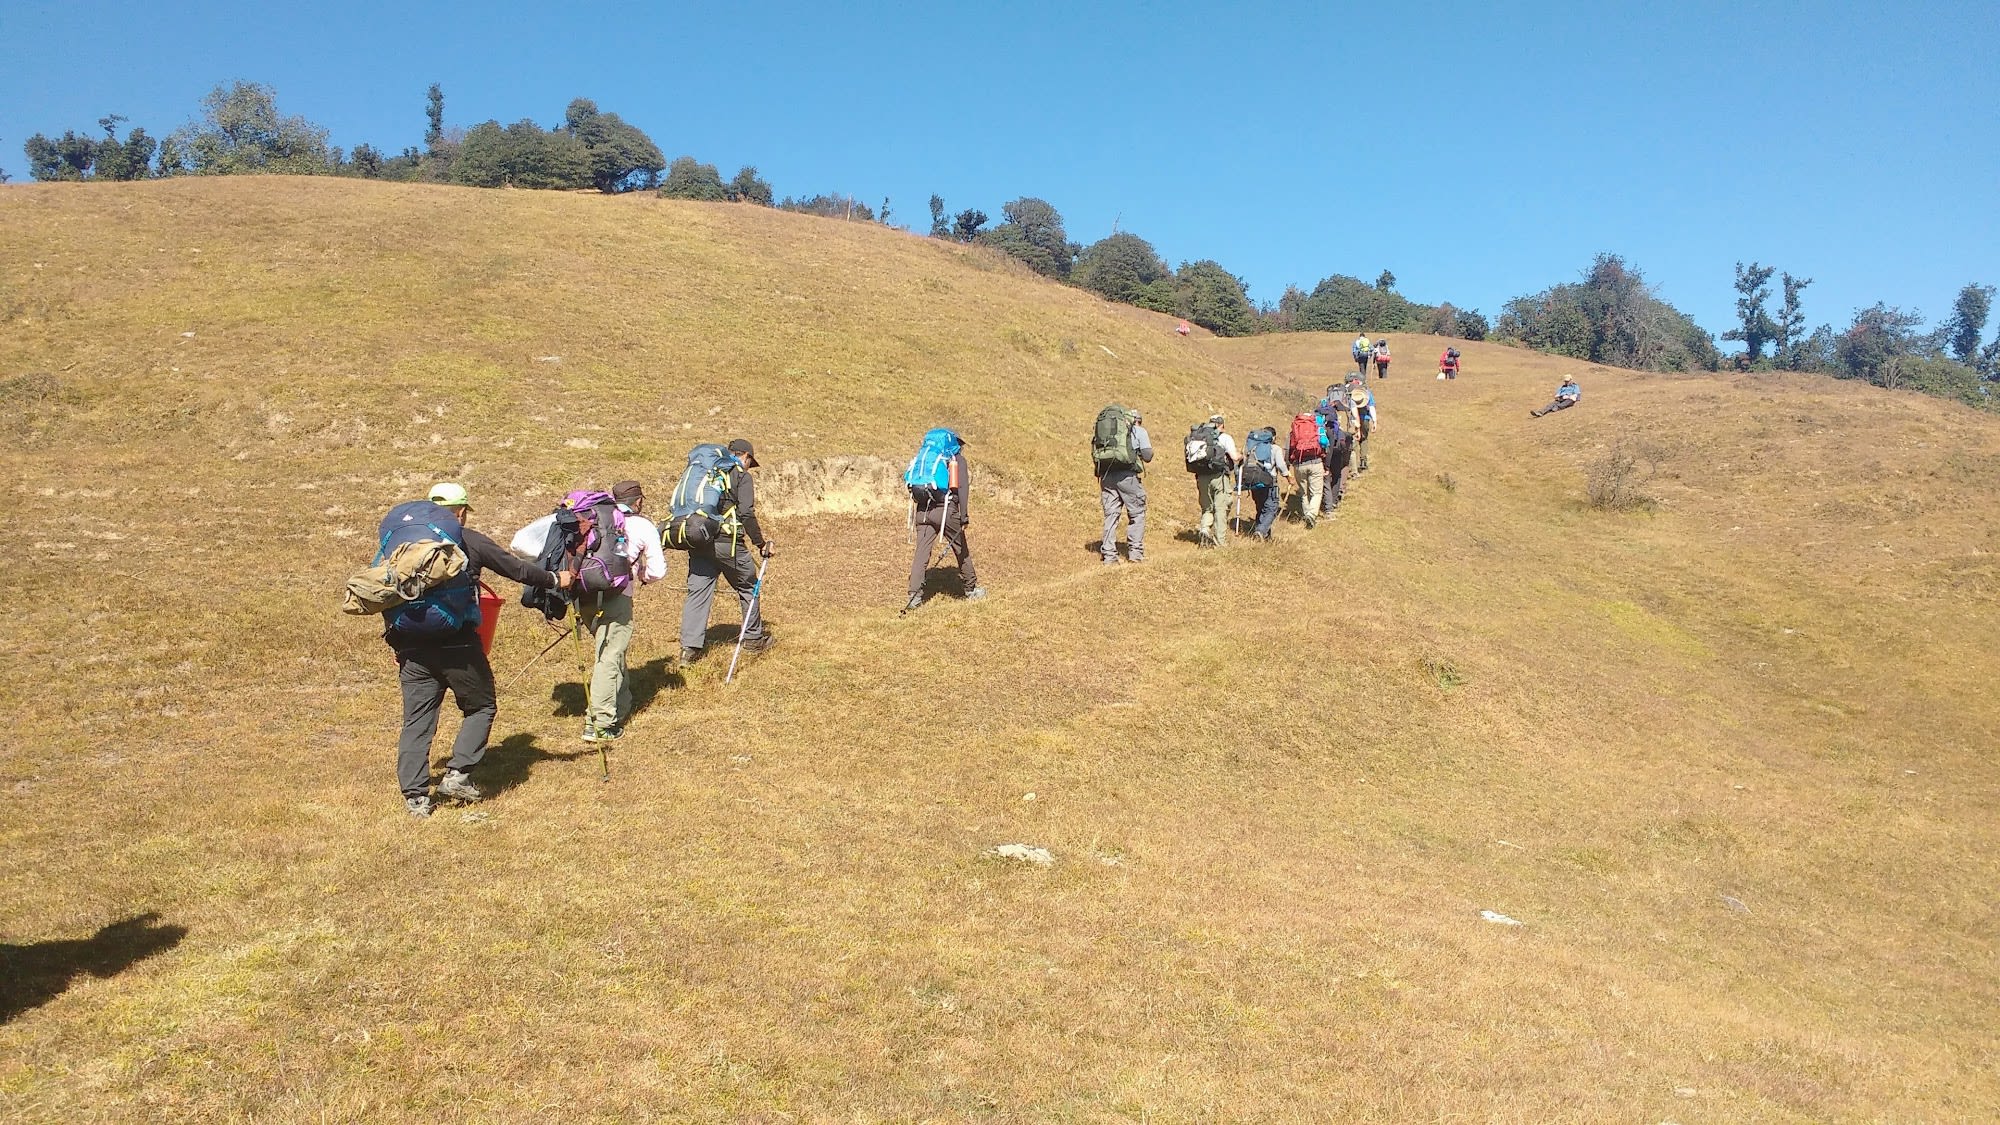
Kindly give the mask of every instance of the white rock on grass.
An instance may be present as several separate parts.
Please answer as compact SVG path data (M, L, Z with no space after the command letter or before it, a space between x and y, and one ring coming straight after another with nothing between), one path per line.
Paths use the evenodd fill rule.
M998 857L1023 861L1044 867L1053 865L1055 861L1053 854L1043 848L1017 843L999 845L993 848L990 853Z
M1525 924L1521 921L1501 913L1488 909L1484 909L1479 912L1482 919L1491 923L1513 926L1521 926Z

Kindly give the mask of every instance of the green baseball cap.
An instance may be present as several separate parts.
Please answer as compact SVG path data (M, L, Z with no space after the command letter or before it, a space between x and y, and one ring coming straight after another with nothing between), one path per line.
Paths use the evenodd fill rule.
M428 498L431 502L447 507L462 507L470 509L471 505L467 491L462 485L451 482L440 482L431 488Z

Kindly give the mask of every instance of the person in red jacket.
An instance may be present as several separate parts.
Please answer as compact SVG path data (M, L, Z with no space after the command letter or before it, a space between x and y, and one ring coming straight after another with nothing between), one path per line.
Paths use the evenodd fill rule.
M1438 378L1443 379L1455 380L1460 366L1460 352L1454 347L1448 347L1440 357Z

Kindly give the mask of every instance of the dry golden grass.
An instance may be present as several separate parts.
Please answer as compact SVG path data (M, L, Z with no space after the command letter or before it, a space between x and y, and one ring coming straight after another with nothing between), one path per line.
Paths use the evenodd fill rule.
M1984 666L1997 650L1994 419L1935 401L1802 377L1647 377L1474 344L1458 382L1428 378L1440 341L1400 336L1371 471L1333 525L1207 554L1173 538L1193 517L1192 487L1171 463L1152 474L1156 521L1146 567L1101 570L1084 435L1105 400L1141 406L1163 447L1214 405L1241 431L1281 420L1346 365L1344 338L1179 341L1160 319L1044 283L987 254L874 228L721 205L277 179L0 188L0 411L12 488L0 527L12 598L0 674L12 736L0 751L0 938L43 951L146 911L187 935L121 971L79 977L0 1024L0 1115L19 1120L402 1120L989 1121L1983 1119L1995 1116L1995 705ZM717 661L671 672L676 584L641 595L633 660L645 702L602 785L576 734L574 662L552 656L503 695L485 806L409 821L393 791L394 681L372 630L334 611L382 508L446 477L473 487L479 526L505 533L578 481L668 480L692 441L743 435L759 442L778 543L767 608L783 644L725 689ZM907 554L892 473L926 426L966 430L980 499L972 535L993 599L896 618ZM1584 502L1586 466L1620 441L1649 458L1651 511L1597 512ZM504 680L540 646L526 612L510 608L494 658ZM1528 419L1572 370L1586 391L1576 410ZM1015 840L1055 852L1046 871L985 855Z

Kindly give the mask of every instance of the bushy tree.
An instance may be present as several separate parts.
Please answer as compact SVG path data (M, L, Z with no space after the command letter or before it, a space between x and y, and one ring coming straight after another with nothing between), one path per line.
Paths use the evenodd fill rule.
M1176 307L1172 271L1145 239L1127 231L1111 235L1082 250L1075 262L1070 279L1075 284L1114 301L1165 312L1173 312Z
M1541 350L1610 365L1650 370L1716 369L1721 359L1712 337L1687 316L1658 298L1639 272L1617 255L1599 254L1581 282L1556 286L1540 293L1510 300L1495 325L1495 336Z
M1339 332L1370 330L1395 331L1415 331L1433 327L1434 311L1428 307L1415 304L1381 283L1381 277L1374 286L1347 275L1334 275L1323 280L1299 302L1292 324L1296 330Z
M768 207L773 205L773 190L770 184L759 177L757 167L746 165L739 170L728 186L729 198L733 201L746 202Z
M590 167L591 183L603 192L614 193L654 186L666 163L659 149L643 131L623 121L617 113L602 113L591 99L577 98L566 109L564 130L581 143Z
M1060 280L1069 276L1078 248L1067 239L1061 216L1052 205L1038 198L1022 197L1003 205L1003 223L979 235L980 241L1001 249L1044 276Z
M975 240L988 220L987 214L980 210L968 208L955 216L952 229L952 235L957 241L969 243Z
M1439 333L1471 341L1484 341L1492 328L1488 320L1479 310L1455 310L1453 319L1454 331Z
M328 174L334 170L333 156L327 142L327 131L299 116L283 116L277 108L275 90L261 84L237 82L226 88L218 86L202 99L202 119L174 131L162 147L162 175L183 172L202 175L255 173ZM169 146L172 151L171 171L167 157Z
M1879 303L1856 311L1852 323L1835 341L1836 373L1844 377L1865 380L1879 386L1893 389L1904 384L1907 365L1904 361L1914 354L1917 337L1916 329L1923 321L1922 315Z
M40 181L135 180L150 177L158 143L141 128L133 128L122 142L117 136L117 127L128 119L112 113L97 121L105 136L96 139L69 130L54 140L36 133L23 146L33 178Z
M1944 349L1960 363L1969 365L1975 362L1995 291L1993 286L1969 284L1961 289L1955 301L1953 312L1944 325L1942 330Z
M1802 310L1801 297L1803 290L1813 282L1810 278L1797 278L1785 272L1781 277L1783 296L1779 314L1775 321L1774 346L1774 359L1781 368L1793 370L1801 369L1803 358L1801 350L1805 342L1804 326L1805 320Z
M1248 299L1245 284L1212 259L1183 264L1175 275L1176 311L1179 315L1222 336L1238 336L1250 334L1256 328L1256 316Z
M1770 292L1768 282L1775 271L1775 267L1765 267L1753 262L1747 268L1740 261L1735 264L1735 287L1738 294L1736 304L1739 326L1724 333L1723 339L1744 342L1746 363L1754 365L1762 359L1764 345L1779 333L1779 325L1770 318L1765 308Z
M1379 290L1391 290L1395 288L1397 279L1391 271L1385 269L1378 276L1375 282L1375 287Z
M928 201L931 218L930 237L944 239L951 237L951 225L946 213L945 202L941 196L933 193Z
M525 119L503 128L492 119L472 128L459 144L450 168L450 181L470 186L491 187L510 186L535 189L575 189L593 186L591 166L582 142L564 130L544 130L533 121Z
M34 180L45 182L81 181L87 179L95 162L97 142L87 135L80 135L72 130L53 140L38 132L24 142L23 151L29 163L29 173Z
M381 179L383 175L385 161L381 153L370 144L364 142L356 145L345 164L343 170L346 174L365 179Z
M1996 334L1995 338L1980 350L1974 362L1974 368L1981 378L1988 381L2000 380L2000 334Z
M710 202L727 201L730 197L715 165L701 163L691 156L682 156L675 159L668 168L666 178L657 191L663 197Z

